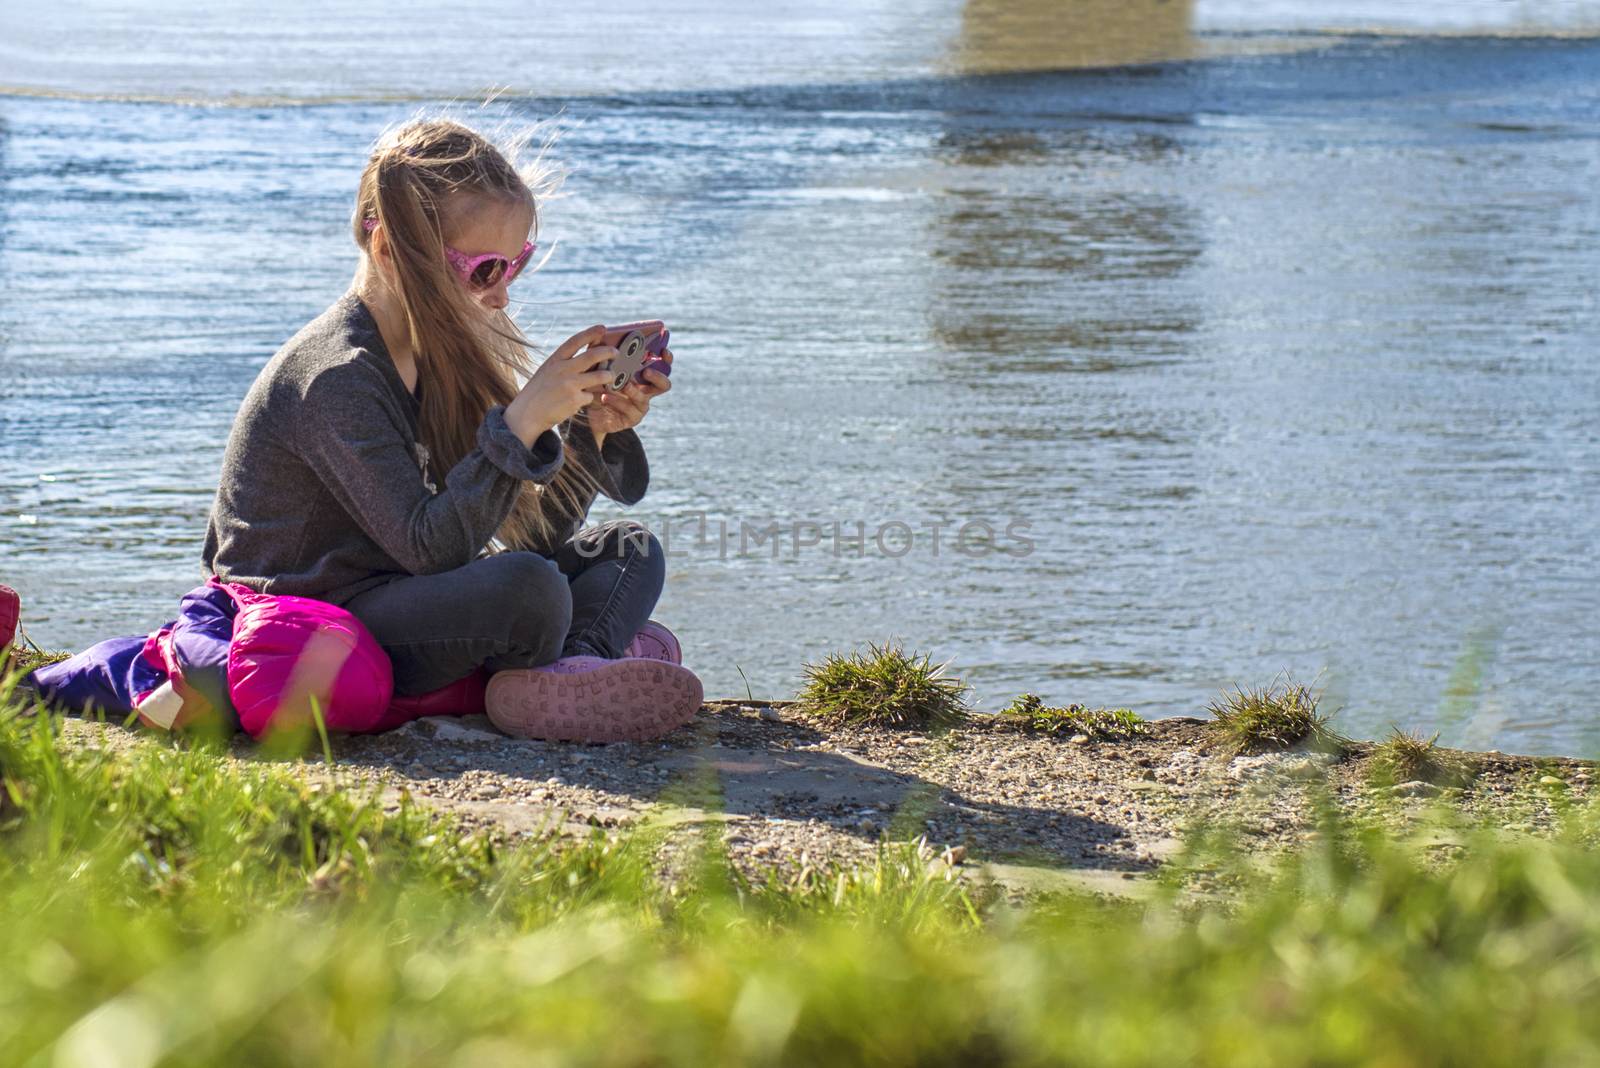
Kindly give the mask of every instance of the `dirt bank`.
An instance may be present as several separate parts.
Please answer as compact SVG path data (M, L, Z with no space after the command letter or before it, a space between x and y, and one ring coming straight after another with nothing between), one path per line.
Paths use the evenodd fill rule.
M806 722L788 702L711 701L692 724L657 742L590 746L518 740L501 735L483 718L423 721L386 735L335 739L332 771L318 761L301 764L308 776L333 776L348 787L379 786L396 798L400 792L510 838L650 824L693 831L720 825L732 860L747 872L773 868L784 873L870 857L881 843L924 838L930 855L974 878L992 878L1015 889L1076 888L1135 893L1192 828L1228 824L1254 851L1267 852L1313 834L1309 789L1324 782L1341 804L1366 816L1406 823L1440 800L1515 834L1547 831L1564 805L1589 797L1596 774L1592 762L1474 753L1477 775L1465 788L1378 784L1370 743L1353 743L1341 758L1299 752L1235 757L1216 743L1206 722L1185 717L1155 721L1144 739L1113 742L1015 732L982 720L935 737L878 728L822 732ZM68 734L90 744L141 745L138 732L72 720ZM234 749L241 760L254 752L243 740Z

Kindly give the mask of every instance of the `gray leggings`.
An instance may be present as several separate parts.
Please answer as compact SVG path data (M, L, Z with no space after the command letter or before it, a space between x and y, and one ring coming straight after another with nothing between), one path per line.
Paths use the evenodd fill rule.
M641 524L621 519L581 530L551 558L532 552L510 552L484 557L449 572L422 576L403 576L360 594L345 605L371 632L393 661L395 694L405 696L425 693L446 685L482 666L492 671L539 666L571 654L619 658L656 605L665 582L665 555L657 539Z

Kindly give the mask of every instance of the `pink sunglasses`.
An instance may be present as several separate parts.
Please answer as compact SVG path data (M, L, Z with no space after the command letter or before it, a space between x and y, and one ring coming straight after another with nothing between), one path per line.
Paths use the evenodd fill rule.
M517 277L538 247L534 242L526 242L522 250L516 257L509 259L496 253L488 253L471 256L445 245L446 258L465 284L475 290L489 289L503 281L509 285ZM377 219L368 219L364 221L364 229L370 234L378 225Z

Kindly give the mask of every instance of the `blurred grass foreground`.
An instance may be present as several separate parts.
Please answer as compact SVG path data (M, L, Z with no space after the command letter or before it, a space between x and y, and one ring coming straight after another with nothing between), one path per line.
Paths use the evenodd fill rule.
M913 846L884 846L876 864L754 883L730 868L710 836L668 872L651 831L507 847L395 799L354 796L315 781L315 765L230 760L202 745L98 737L93 727L64 740L62 721L24 708L0 692L0 1062L59 1066L249 1065L1182 1064L1580 1064L1600 1061L1600 868L1593 812L1575 806L1553 840L1516 839L1434 823L1410 841L1329 818L1311 849L1266 866L1239 855L1220 831L1198 834L1154 898L1116 902L1058 895L1020 902L954 876ZM1224 893L1194 894L1184 877L1200 870Z

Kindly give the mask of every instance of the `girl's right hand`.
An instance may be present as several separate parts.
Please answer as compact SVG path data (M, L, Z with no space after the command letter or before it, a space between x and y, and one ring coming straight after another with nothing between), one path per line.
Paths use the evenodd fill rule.
M618 355L616 348L601 344L605 334L604 326L596 325L574 335L561 344L535 371L505 410L506 423L524 444L530 448L540 435L570 418L596 399L597 391L611 381L611 371L594 370L595 366Z

